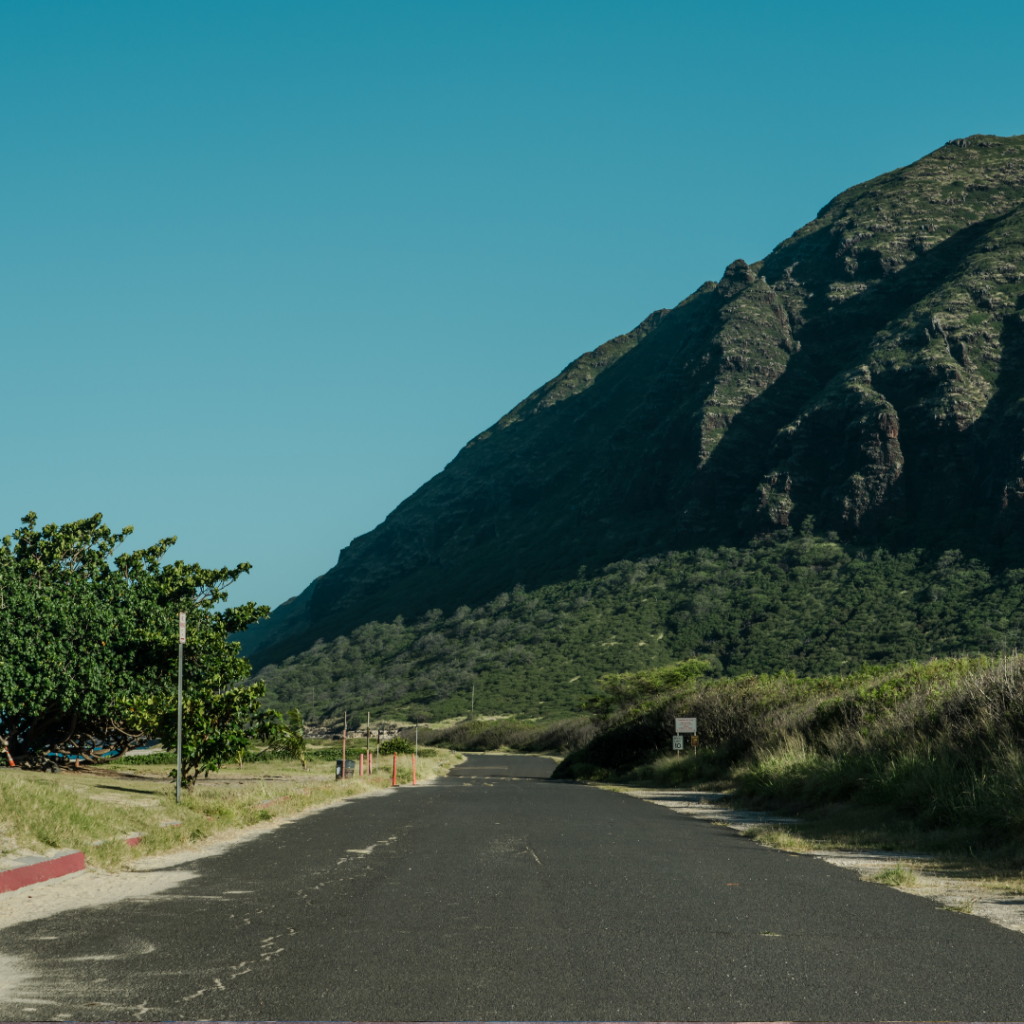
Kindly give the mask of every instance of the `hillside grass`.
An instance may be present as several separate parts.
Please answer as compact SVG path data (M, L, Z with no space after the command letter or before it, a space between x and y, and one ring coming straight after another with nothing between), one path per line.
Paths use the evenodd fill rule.
M83 850L88 865L109 870L125 869L148 855L189 849L200 843L336 801L391 786L392 758L383 758L373 776L335 782L333 762L314 761L305 773L296 761L279 759L260 763L258 775L248 768L229 767L200 780L192 792L183 791L181 805L175 803L174 787L164 766L133 764L51 774L10 769L0 770L0 857L70 848ZM417 781L425 781L446 771L460 756L443 749L417 761ZM404 785L411 783L412 757L398 756L398 782ZM124 839L132 833L143 833L137 846L128 846Z
M1024 868L1024 656L941 659L865 669L853 676L798 677L787 674L751 676L733 679L694 675L692 664L610 679L606 683L599 735L555 769L562 777L729 790L742 806L800 815L804 822L781 830L806 843L851 848L918 849ZM700 741L697 754L673 755L669 750L676 716L697 716Z

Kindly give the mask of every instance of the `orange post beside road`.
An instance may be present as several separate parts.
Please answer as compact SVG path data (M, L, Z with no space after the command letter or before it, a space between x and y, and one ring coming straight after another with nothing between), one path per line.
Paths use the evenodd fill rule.
M417 756L413 755L412 762L412 784L415 785L416 783L416 757Z
M397 786L397 753L393 753L393 765L392 786Z
M364 754L360 753L359 774L362 778L364 774Z

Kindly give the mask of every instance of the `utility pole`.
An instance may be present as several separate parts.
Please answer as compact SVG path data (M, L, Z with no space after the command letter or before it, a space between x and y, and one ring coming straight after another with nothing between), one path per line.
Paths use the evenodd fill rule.
M180 805L181 799L182 749L182 717L183 695L183 654L186 637L186 613L179 612L179 648L178 671L177 707L176 790L176 803Z

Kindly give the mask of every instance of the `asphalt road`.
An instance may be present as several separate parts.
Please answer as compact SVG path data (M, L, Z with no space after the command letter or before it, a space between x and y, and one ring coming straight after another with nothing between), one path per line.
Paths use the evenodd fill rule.
M445 781L361 800L313 815L192 865L198 877L158 897L74 912L0 931L0 952L37 977L32 986L49 999L45 1016L81 1019L356 1020L1017 1020L1024 1019L1024 937L972 916L941 911L930 901L871 884L819 860L766 850L725 829L619 794L545 779L553 762L524 756L472 756ZM0 1006L4 1020L26 1020L21 1005Z

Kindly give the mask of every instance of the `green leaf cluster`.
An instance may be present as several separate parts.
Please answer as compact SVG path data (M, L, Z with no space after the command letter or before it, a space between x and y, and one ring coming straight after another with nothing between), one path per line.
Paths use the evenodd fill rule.
M177 538L166 538L146 549L116 553L133 528L113 534L99 515L66 524L36 527L37 515L28 513L19 528L0 542L0 739L8 762L27 767L87 764L122 755L156 736L169 748L176 744L177 718L176 698L179 612L187 613L188 631L183 674L183 774L187 783L235 756L251 734L271 736L277 717L262 705L263 685L257 682L243 685L251 669L230 637L270 611L253 603L221 611L215 606L227 599L227 589L250 565L212 570L181 561L161 562Z
M293 707L288 712L285 722L279 726L271 741L268 751L301 761L303 770L306 770L306 742L304 725L299 708Z

